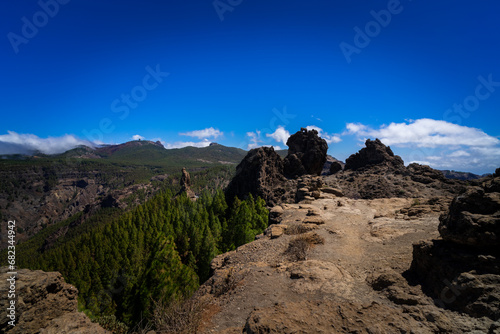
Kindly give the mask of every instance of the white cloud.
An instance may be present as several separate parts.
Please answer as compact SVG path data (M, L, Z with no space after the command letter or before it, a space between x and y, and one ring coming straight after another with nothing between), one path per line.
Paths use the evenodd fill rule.
M455 151L448 155L448 157L452 158L457 157L467 157L471 154L463 150L457 150L459 151Z
M260 145L263 141L260 138L261 132L257 130L256 132L248 132L246 133L247 137L249 137L250 142L247 147L248 150L262 146Z
M280 142L284 144L285 146L287 141L290 136L290 133L282 126L278 126L274 133L270 134L266 134L266 138L267 137L273 138L276 142Z
M345 133L356 135L360 140L379 138L384 144L401 148L394 152L402 157L406 161L424 163L436 169L450 169L480 173L491 172L500 166L500 139L489 135L480 129L455 124L440 120L426 119L410 120L404 123L393 123L382 126L378 129L374 129L359 123L347 123Z
M140 135L136 134L137 135L132 136L132 140L136 140L135 141L139 140L143 140L146 138Z
M163 142L162 140L162 143L166 149L170 149L187 147L191 146L200 148L209 146L211 142L210 141L205 139L205 140L198 142L177 142L171 143Z
M342 134L354 134L361 133L365 131L367 127L364 125L360 123L347 123L346 126L346 131Z
M59 137L55 137L41 138L33 134L19 134L12 131L8 131L8 134L0 135L0 154L30 154L36 151L39 151L45 154L56 154L61 153L81 145L84 145L93 147L95 144L89 141L80 139L72 135L66 135Z
M223 135L223 134L224 133L219 130L212 127L204 129L192 131L183 133L178 134L184 136L195 137L200 139L204 139L211 138L215 139Z
M392 123L387 126L383 126L378 129L371 129L364 125L360 124L348 123L346 127L349 133L368 137L378 138L387 145L403 146L408 144L420 147L453 146L486 147L500 144L500 139L488 135L480 129L463 126L439 120L427 119L420 119L407 123Z
M329 134L323 131L323 129L313 125L310 125L305 128L308 130L313 130L313 129L317 131L319 136L324 139L328 144L341 142L342 140L339 135L333 134Z

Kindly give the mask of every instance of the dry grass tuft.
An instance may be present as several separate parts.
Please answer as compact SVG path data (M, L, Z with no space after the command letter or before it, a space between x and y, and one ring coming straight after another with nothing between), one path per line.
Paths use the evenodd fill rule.
M287 235L296 235L305 233L310 231L314 229L315 227L310 224L291 224L286 228L285 233Z
M302 261L306 260L307 251L316 245L320 244L324 244L324 238L315 233L308 233L306 234L302 234L291 240L287 249L285 253L293 262L298 261Z
M214 287L213 293L215 297L218 297L231 291L235 289L242 278L241 275L237 275L236 272L233 267L230 267L225 274L222 280L217 284Z

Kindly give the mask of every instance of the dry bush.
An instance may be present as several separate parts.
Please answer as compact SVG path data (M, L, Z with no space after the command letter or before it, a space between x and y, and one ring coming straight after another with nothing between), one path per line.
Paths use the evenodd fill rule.
M202 320L203 312L207 304L197 299L192 298L185 300L174 300L170 302L160 301L154 301L154 309L151 321L157 333L172 334L188 334L197 333Z
M324 239L316 233L309 233L303 234L298 236L292 240L291 240L285 253L287 255L290 257L291 261L302 261L306 260L307 251L313 247L318 244L324 244Z
M314 227L306 224L290 224L285 230L285 234L288 235L296 235L305 233L310 231L314 229Z

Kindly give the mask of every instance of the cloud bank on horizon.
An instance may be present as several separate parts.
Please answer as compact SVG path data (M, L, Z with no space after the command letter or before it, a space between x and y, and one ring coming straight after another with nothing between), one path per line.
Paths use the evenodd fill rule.
M437 169L451 169L463 171L493 171L500 166L500 138L489 135L480 129L454 124L446 121L423 118L400 123L391 123L387 125L382 125L377 128L361 123L347 123L343 132L339 134L330 133L315 125L306 126L308 130L316 130L321 137L326 140L332 149L333 144L351 140L359 146L367 139L379 138L384 144L392 146L396 154L400 155L407 164L414 162L428 165ZM58 137L41 138L33 134L20 134L8 130L8 134L0 135L0 154L32 154L37 151L47 154L54 154L61 153L80 145L93 146L98 146L98 144L69 135ZM179 136L196 137L199 141L165 141L160 138L152 139L161 141L166 149L180 148L190 146L201 148L209 146L213 139L224 139L224 132L212 127L179 133ZM263 133L259 130L246 133L247 143L245 148L249 150L261 146L272 146L278 150L285 146L290 134L285 126L279 125L273 133ZM144 136L138 134L131 136L131 140L145 140Z
M46 154L53 154L62 153L66 151L82 145L93 147L97 145L96 144L87 140L80 139L72 135L66 135L59 137L55 137L41 138L33 134L20 134L13 131L9 131L4 135L0 135L0 154L32 154L38 152Z
M500 166L500 140L496 137L491 136L479 129L455 124L446 121L423 118L405 123L392 123L388 125L383 125L376 129L360 123L347 123L344 135L353 135L363 141L368 138L379 138L384 144L399 148L395 153L401 156L406 163L414 162L427 165L437 169L451 169L464 171L477 170L488 170L493 171Z

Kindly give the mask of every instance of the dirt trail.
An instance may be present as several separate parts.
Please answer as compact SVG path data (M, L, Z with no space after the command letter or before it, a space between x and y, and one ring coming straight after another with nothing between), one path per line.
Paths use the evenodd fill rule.
M416 333L465 332L469 329L484 329L490 326L487 319L477 320L436 307L431 299L422 293L419 286L410 286L402 275L410 266L412 258L412 243L425 239L437 238L438 214L429 207L417 216L409 217L397 212L415 205L415 200L403 199L352 200L322 193L322 198L284 205L279 224L268 229L268 235L228 253L219 256L213 261L214 276L200 288L199 296L216 305L219 311L204 328L206 333L312 333ZM287 253L290 242L303 235L314 235L324 242L313 246L307 251L305 259L298 261Z

